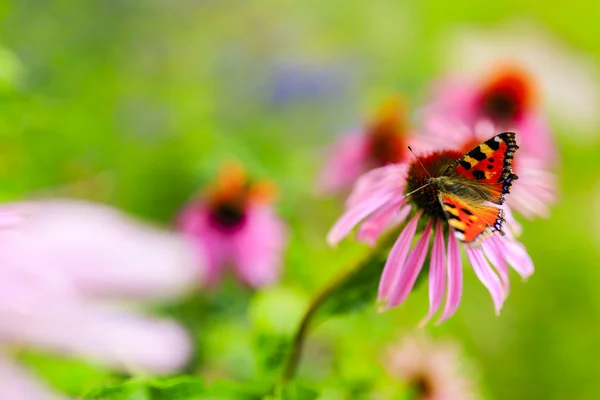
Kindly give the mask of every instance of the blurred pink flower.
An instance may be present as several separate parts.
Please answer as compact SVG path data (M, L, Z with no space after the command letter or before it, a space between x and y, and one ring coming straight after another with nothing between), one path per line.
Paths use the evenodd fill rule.
M399 98L390 98L383 104L375 118L364 129L347 134L332 146L328 160L321 172L318 183L319 191L326 194L342 191L351 187L355 180L363 173L371 169L390 164L402 162L406 159L408 152L406 146L409 135L406 124L406 117L404 108Z
M567 133L564 138L572 141L597 140L600 126L600 115L597 111L600 107L600 76L594 55L572 46L566 41L535 21L524 18L517 18L496 23L474 26L457 26L454 32L449 32L444 36L440 45L440 52L446 73L450 75L459 74L463 76L482 76L501 63L519 66L535 78L540 107L555 117L553 121L565 128L558 131Z
M236 164L229 164L222 169L219 176L208 192L195 198L186 205L179 216L178 223L179 229L190 238L200 253L205 255L207 260L207 271L206 282L210 285L217 284L225 268L231 264L237 277L250 286L258 287L274 283L279 277L283 254L286 242L286 228L282 221L276 216L270 204L274 188L265 182L250 182L241 167Z
M411 215L409 222L404 226L387 259L379 286L379 301L383 303L383 308L395 307L403 303L410 293L421 271L429 250L431 236L433 240L430 262L429 279L430 310L423 324L427 323L440 307L445 292L447 292L446 303L439 324L453 315L459 304L462 292L462 266L458 240L450 228L435 193L425 193L419 197L404 198L407 187L416 188L425 178L421 166L414 162L410 164L395 164L373 170L362 176L355 185L346 205L346 211L330 230L327 240L334 246L359 224L358 239L372 244L385 230L400 225ZM508 230L505 236L493 235L486 238L477 246L464 246L469 260L477 276L490 292L497 314L509 292L508 267L509 263L524 279L533 274L533 264L523 245L516 241ZM459 158L462 153L446 151L434 153L420 159L433 177L438 176L445 166ZM420 221L426 225L419 237L416 231ZM444 238L444 229L448 230L447 247ZM419 238L413 248L414 237Z
M1 262L0 279L2 286L0 297L0 340L4 345L43 348L66 355L80 357L121 370L167 373L182 367L187 360L191 345L185 331L174 322L146 317L115 304L115 300L152 299L176 295L198 280L198 257L182 237L137 223L109 207L74 201L46 201L39 202L7 204L0 207L0 258ZM5 357L0 362L0 399L58 399Z
M423 336L406 335L399 344L388 347L384 361L386 368L394 379L401 379L405 381L415 400L464 400L476 398L472 372L466 370L468 366L461 354L458 345L449 341L435 342Z
M534 217L549 217L550 208L557 200L557 179L551 167L555 160L555 151L550 142L546 140L548 154L544 155L539 150L543 147L544 139L540 132L529 136L530 141L520 145L524 135L515 134L519 145L519 151L515 154L512 166L514 171L519 177L519 184L514 186L506 204L525 217L530 219ZM493 135L499 129L489 121L480 121L470 126L462 122L452 122L447 118L432 115L426 122L420 137L426 148L441 149L450 148L466 152ZM541 146L536 150L536 142Z
M519 154L537 158L548 167L556 163L557 155L551 132L537 105L537 93L532 77L518 67L512 66L500 66L482 82L456 78L440 82L436 85L431 101L423 111L423 123L428 130L423 132L425 140L436 148L448 148L447 140L453 141L460 149L464 147L472 148L480 142L473 143L474 137L464 133L476 131L476 126L481 123L494 126L496 131L512 131L516 133L520 148ZM440 130L436 129L440 124L455 127L463 125L466 129L459 130L444 128Z

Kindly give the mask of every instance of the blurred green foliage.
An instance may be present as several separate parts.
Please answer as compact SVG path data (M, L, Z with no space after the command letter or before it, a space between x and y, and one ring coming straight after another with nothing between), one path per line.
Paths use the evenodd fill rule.
M323 238L340 211L341 200L316 198L313 185L324 148L339 132L359 124L369 110L389 94L401 92L415 108L424 100L426 85L441 71L439 45L451 29L465 25L492 26L511 17L531 18L561 37L566 45L589 52L596 63L600 54L600 7L588 2L539 6L538 2L371 1L360 6L341 1L179 1L67 1L37 2L27 0L1 3L0 99L0 175L3 201L43 196L81 197L109 203L167 227L180 206L229 158L240 159L254 176L274 180L280 188L279 210L292 229L283 283L260 294L233 284L166 309L190 327L197 343L196 358L189 370L209 384L223 380L261 382L275 377L283 349L310 298L366 249L348 240L337 249L328 249ZM474 367L483 396L492 399L596 399L600 397L600 372L596 367L600 336L600 263L598 233L591 221L594 185L599 181L598 164L599 141L577 142L577 136L564 127L556 133L562 159L560 201L549 220L525 221L523 240L536 264L536 274L525 284L513 273L511 293L499 318L495 316L489 295L471 272L466 272L464 296L457 315L441 326L424 328L435 337L452 337L461 343ZM359 398L372 391L391 393L403 384L386 374L381 364L384 346L414 328L427 311L427 289L422 284L401 308L379 314L375 308L322 324L310 336L300 370L301 378L329 399ZM60 361L61 368L49 368L46 356L23 356L24 360L54 385L76 396L96 385L121 385L122 378L72 361ZM277 71L291 64L309 70L308 82L318 81L314 90L297 90ZM132 381L124 398L156 399L141 382ZM280 399L296 391L311 398L312 389L280 389Z

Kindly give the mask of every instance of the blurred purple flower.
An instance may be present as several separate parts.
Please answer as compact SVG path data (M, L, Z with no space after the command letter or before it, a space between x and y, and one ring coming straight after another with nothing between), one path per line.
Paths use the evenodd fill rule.
M402 304L411 292L429 252L430 240L434 237L431 253L429 275L430 310L423 324L427 323L440 307L445 292L447 292L446 304L439 324L454 314L459 304L462 292L462 266L458 240L448 225L440 205L423 198L424 204L419 201L404 197L408 185L415 187L418 174L423 174L421 166L414 162L410 164L394 164L373 170L360 177L346 203L346 211L330 230L327 240L332 245L337 245L355 226L360 225L357 235L359 240L373 244L385 230L399 225L412 215L409 222L405 225L390 252L380 281L378 297L384 308L394 307ZM467 256L477 276L490 292L498 314L508 293L508 264L512 266L525 279L533 273L533 264L524 247L514 239L509 231L505 236L493 235L484 239L478 247L465 246ZM437 152L421 159L429 171L435 178L446 163L459 159L461 152ZM420 221L425 223L424 229L413 248L413 241L417 236L417 228ZM444 239L444 229L449 230L446 247Z
M402 102L397 98L389 98L381 107L374 119L362 130L349 133L333 144L330 150L330 155L319 177L318 184L319 191L326 194L342 191L351 187L355 180L363 173L375 168L390 164L403 162L406 158L408 151L406 147L410 134L407 127L406 114Z
M413 397L418 400L464 400L476 398L472 371L467 371L468 368L457 344L447 341L437 342L420 335L407 335L399 343L388 348L383 362L387 370L394 379L401 379L405 381Z
M286 228L282 221L277 217L269 203L272 199L273 187L265 182L250 182L241 167L236 164L229 164L223 168L214 184L205 195L198 196L186 205L179 216L178 223L180 230L190 238L200 253L205 255L207 260L207 271L206 282L210 285L217 285L226 266L231 264L238 278L252 287L258 287L274 283L279 277L283 253L286 242Z
M350 69L336 65L309 65L288 60L284 62L279 62L272 65L268 86L269 102L275 105L282 105L297 101L314 101L340 98L351 90L354 78Z
M6 345L18 345L46 349L66 355L80 357L121 370L167 373L183 366L189 356L191 344L184 330L174 322L146 317L118 305L113 301L158 299L178 294L199 279L197 256L183 237L142 225L107 207L84 202L55 201L7 204L0 207L0 249L2 290L0 296L0 340ZM5 357L0 362L0 399L36 399L57 398Z

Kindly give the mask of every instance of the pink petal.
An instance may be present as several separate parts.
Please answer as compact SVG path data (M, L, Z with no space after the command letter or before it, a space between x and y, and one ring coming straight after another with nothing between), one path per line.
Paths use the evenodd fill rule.
M362 223L357 234L357 239L372 246L374 245L381 234L387 229L402 222L407 217L411 206L403 207L406 202L402 195L397 198L393 199L386 205L376 211Z
M374 169L367 172L357 179L352 191L345 203L347 209L351 208L367 199L385 194L390 191L398 194L402 193L405 185L406 175L409 167L408 164L391 164L386 166Z
M160 297L176 295L199 279L199 268L204 267L197 254L184 237L141 224L108 207L89 203L64 200L37 203L36 211L31 213L21 228L34 252L44 258L39 267L59 272L69 279L84 293L93 296L146 297Z
M257 208L248 211L246 225L232 237L233 264L239 277L254 288L274 283L279 277L283 254L286 242L286 229L284 225L270 208Z
M388 305L390 307L394 307L403 303L413 289L416 280L421 270L429 249L430 236L433 224L433 220L430 220L407 260L403 268L400 272L400 276L392 291Z
M534 271L534 265L524 246L521 243L506 237L495 236L491 238L493 240L506 261L525 279L532 275Z
M501 283L497 276L491 268L484 256L483 251L479 248L472 248L466 247L466 252L475 273L479 279L490 292L495 308L497 315L500 312L505 298L505 294Z
M83 299L76 302L72 300L51 299L40 304L34 312L23 313L5 305L0 305L0 317L3 322L0 326L0 338L4 343L21 344L52 350L89 359L93 361L120 369L136 372L140 370L155 373L164 373L174 371L182 367L187 360L191 349L189 338L181 327L171 322L140 317L123 311L99 307L86 303Z
M374 196L369 198L365 198L364 201L347 210L334 225L327 236L327 242L332 246L337 245L357 224L376 210L388 202L396 193L391 192L383 196Z
M66 399L66 397L60 396L38 381L23 369L0 357L0 398L8 400L55 400Z
M505 294L507 297L510 285L508 274L508 267L506 262L503 257L503 253L501 249L497 246L495 241L489 239L483 241L482 248L484 252L486 257L491 263L495 268L502 282Z
M199 258L204 259L206 264L203 281L206 286L214 286L218 284L232 252L230 240L229 236L219 231L212 226L210 222L210 212L204 203L193 203L186 206L180 214L177 223L179 230L186 236L196 252Z
M342 138L331 147L329 159L324 167L318 180L318 191L324 194L328 194L334 192L350 187L367 167L367 154L368 150L366 140L366 138L361 131L356 133L352 133Z
M406 259L415 234L418 222L423 211L418 211L404 228L396 241L389 254L380 281L378 295L378 301L387 301L391 290L398 280Z
M430 306L428 314L424 320L419 324L422 326L426 325L440 307L444 293L446 282L446 268L445 245L443 235L443 226L441 221L438 221L436 227L435 235L432 249L429 276L429 290Z
M448 234L448 292L446 302L442 316L436 324L437 326L452 316L457 310L462 294L462 279L463 281L461 256L458 241L451 229Z

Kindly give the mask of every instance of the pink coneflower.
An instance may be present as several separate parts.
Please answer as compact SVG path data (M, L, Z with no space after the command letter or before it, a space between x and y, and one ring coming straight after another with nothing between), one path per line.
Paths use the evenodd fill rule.
M500 61L505 64L517 65L535 78L537 96L541 107L555 117L555 121L565 127L565 140L595 140L600 126L600 115L597 111L600 107L600 76L593 55L572 46L532 20L517 18L497 23L474 26L458 26L441 39L440 65L451 75L458 74L462 76L483 76L496 67Z
M370 171L358 180L346 204L346 211L329 232L328 242L334 246L356 226L361 224L358 234L359 239L372 243L386 229L397 226L410 217L391 250L385 265L379 288L379 300L385 308L395 307L403 303L411 291L429 253L430 241L433 236L429 275L430 309L425 323L439 310L445 290L447 294L446 302L440 322L450 317L458 307L462 291L462 268L458 237L467 240L456 221L449 230L449 219L438 198L439 191L430 185L406 198L404 196L423 185L429 178L424 169L434 178L445 175L445 171L464 154L454 151L439 151L421 158L423 166L415 161L410 164L394 164ZM481 240L471 242L465 249L468 258L477 276L490 292L497 313L499 312L508 293L508 263L525 278L533 274L533 265L524 247L512 237L509 230L504 236L497 235L502 229L502 213L495 212L485 232L494 234L482 236ZM479 213L479 220L489 220L488 212L474 207ZM422 233L417 235L419 223L424 227ZM413 239L418 236L418 241L413 245ZM447 231L447 247L444 238Z
M240 166L236 164L227 164L221 171L213 185L205 192L196 197L185 206L178 219L178 225L181 231L191 239L201 253L206 255L208 262L207 284L215 284L219 281L223 271L230 264L238 278L250 286L258 287L272 283L278 279L286 240L286 229L282 221L276 216L272 207L273 186L265 182L253 182L248 179Z
M405 110L400 100L396 98L392 98L384 102L374 119L362 130L349 133L332 146L328 162L324 167L319 178L319 187L321 192L326 193L336 192L349 188L360 175L369 170L390 164L403 162L406 158L408 153L406 147L409 135Z
M442 140L451 140L469 148L477 144L469 140L478 138L467 137L451 138L458 132L435 132L435 125L448 124L455 127L462 125L474 131L479 123L493 124L497 131L512 131L516 133L520 148L519 156L524 155L537 158L547 166L553 165L557 157L552 135L537 105L537 92L533 78L526 71L514 66L500 66L481 82L455 78L440 82L434 91L431 101L424 110L423 121L427 128L434 130L432 133L435 139L436 133ZM437 147L449 148L445 142L433 142L431 138L427 141Z
M462 358L457 344L447 341L435 342L423 336L417 336L407 335L396 345L388 347L384 365L393 378L403 380L407 385L412 398L416 400L459 400L476 399L472 378L467 378L466 364Z
M76 201L52 201L9 204L0 207L0 280L0 341L4 347L20 346L46 349L58 353L82 358L120 370L134 372L168 373L182 367L190 356L191 344L183 328L174 322L141 315L118 304L126 300L150 300L179 294L193 282L201 278L196 264L201 263L185 238L140 224L107 207ZM0 399L59 399L6 356L0 358Z

